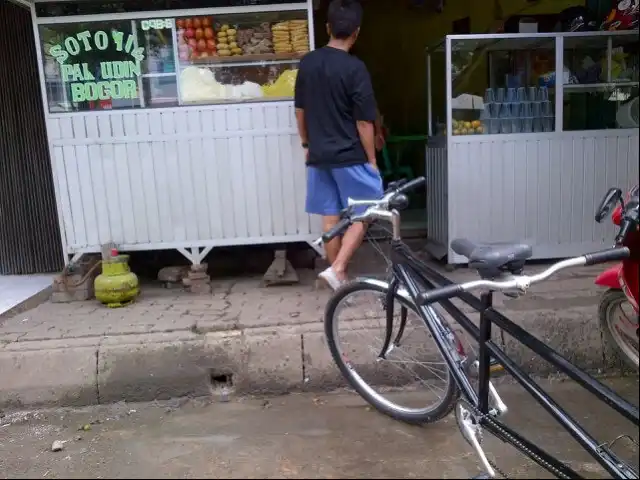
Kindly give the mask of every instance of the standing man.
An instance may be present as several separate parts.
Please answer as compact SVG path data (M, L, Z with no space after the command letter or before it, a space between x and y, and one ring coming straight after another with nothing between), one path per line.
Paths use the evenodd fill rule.
M295 107L299 134L306 153L307 173L306 213L321 215L323 219L323 231L328 231L338 222L340 210L347 207L347 199L376 199L382 196L382 180L377 167L374 127L377 117L377 108L370 77L364 63L349 53L359 34L362 18L362 6L355 0L332 0L329 6L327 29L331 39L327 45L308 54L301 60L295 87ZM318 276L335 290L347 279L346 271L349 261L362 242L367 226L362 223L353 223L341 238L337 237L324 246L331 266Z

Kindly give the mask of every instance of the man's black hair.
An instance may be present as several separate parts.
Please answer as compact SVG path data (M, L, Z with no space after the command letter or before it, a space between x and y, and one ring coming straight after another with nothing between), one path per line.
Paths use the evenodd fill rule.
M356 0L332 0L328 9L328 22L331 35L335 38L340 39L344 39L348 38L356 32L361 25L363 11L360 3Z

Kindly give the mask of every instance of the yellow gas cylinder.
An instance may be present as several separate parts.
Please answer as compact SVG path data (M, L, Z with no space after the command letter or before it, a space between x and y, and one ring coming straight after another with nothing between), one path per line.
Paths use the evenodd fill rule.
M121 255L114 251L110 258L102 260L102 273L96 277L94 284L95 295L97 300L111 308L121 307L129 304L136 298L139 293L139 282L137 277L130 269L128 263L129 255Z

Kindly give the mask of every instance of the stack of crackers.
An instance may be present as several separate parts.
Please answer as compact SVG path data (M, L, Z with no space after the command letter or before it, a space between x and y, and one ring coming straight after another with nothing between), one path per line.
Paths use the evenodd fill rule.
M272 36L274 53L305 53L309 52L309 45L308 24L307 20L292 20L275 23L272 27Z

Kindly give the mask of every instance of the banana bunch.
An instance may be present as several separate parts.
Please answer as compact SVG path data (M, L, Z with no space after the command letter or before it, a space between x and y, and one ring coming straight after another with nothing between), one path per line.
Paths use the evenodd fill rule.
M307 20L291 20L275 23L272 27L272 37L274 53L305 53L309 51L309 41Z

